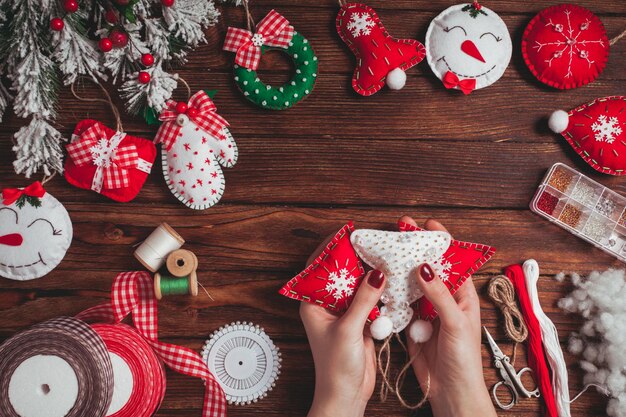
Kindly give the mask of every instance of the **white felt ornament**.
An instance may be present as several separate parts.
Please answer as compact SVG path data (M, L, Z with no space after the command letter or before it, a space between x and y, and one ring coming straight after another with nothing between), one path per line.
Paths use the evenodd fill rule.
M428 63L437 77L442 80L446 88L458 89L467 94L476 89L480 89L491 85L502 76L509 64L512 52L512 42L506 25L500 17L493 11L475 2L471 4L460 4L449 7L437 16L430 24L426 34L425 43Z
M73 230L71 221L68 213L64 206L55 198L44 190L38 181L23 189L3 189L3 202L0 206L0 276L16 280L29 280L42 277L48 273L60 263L69 247L72 239Z
M381 316L372 323L373 331L372 336L378 339L384 339L392 333L398 333L407 327L413 316L413 310L410 305L424 295L417 286L416 275L418 267L425 263L435 263L442 257L451 244L451 237L447 232L432 231L396 232L364 229L355 231L351 236L351 241L357 254L371 267L381 271L386 277L385 289L381 297L381 301L384 305L380 310ZM422 340L426 334L425 329L416 327L413 332L417 339ZM387 320L391 320L392 326L388 326Z

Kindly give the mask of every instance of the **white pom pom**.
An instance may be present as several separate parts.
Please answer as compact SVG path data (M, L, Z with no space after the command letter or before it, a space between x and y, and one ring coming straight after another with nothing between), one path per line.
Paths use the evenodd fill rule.
M381 316L376 319L371 323L370 328L370 332L373 338L378 340L382 340L386 338L392 334L393 328L393 324L390 318L385 316Z
M432 324L428 321L420 320L415 320L411 325L409 329L409 335L412 340L416 343L423 343L429 340L433 332Z
M407 77L405 72L399 68L395 68L387 74L386 83L389 88L393 90L398 90L402 89L405 85Z
M558 110L553 112L549 119L548 124L550 129L556 133L561 133L567 129L569 122L569 117L568 113L562 110Z

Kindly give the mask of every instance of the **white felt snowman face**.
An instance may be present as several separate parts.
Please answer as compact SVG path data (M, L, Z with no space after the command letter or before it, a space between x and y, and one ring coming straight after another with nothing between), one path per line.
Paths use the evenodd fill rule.
M436 17L429 26L426 36L427 59L432 70L444 83L446 87L460 89L467 94L474 89L479 89L490 85L496 81L502 76L510 61L512 52L512 42L506 25L496 13L487 8L474 3L451 6Z
M7 205L0 203L0 276L17 280L28 280L42 277L48 273L60 263L71 243L73 231L71 220L64 206L49 193L45 193L42 198L30 197L29 202L25 197ZM41 205L37 208L37 199Z

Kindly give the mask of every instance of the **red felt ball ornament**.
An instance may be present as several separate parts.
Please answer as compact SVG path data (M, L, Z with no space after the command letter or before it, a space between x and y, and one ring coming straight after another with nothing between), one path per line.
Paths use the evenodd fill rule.
M161 0L162 5L165 7L172 7L174 4L174 0Z
M113 45L112 41L108 38L102 38L99 42L98 44L101 51L106 52L112 51Z
M59 31L63 30L64 26L64 21L60 18L52 18L50 22L50 28L55 31Z
M110 9L105 13L104 17L107 22L111 24L113 24L117 23L118 19L118 16L114 9Z
M531 20L525 30L522 41L522 55L529 69L542 82L557 89L568 89L580 87L593 81L602 73L608 60L610 44L604 26L598 17L583 7L571 4L561 4L545 8Z
M128 41L128 35L125 33L118 30L114 30L110 33L109 37L114 47L119 48L121 48L127 45Z
M151 78L149 73L144 71L143 71L138 74L138 81L143 84L145 84L149 83Z
M68 13L73 13L77 11L79 7L78 2L75 0L65 0L63 4L63 6L64 10Z
M152 54L146 53L142 55L141 60L141 61L144 66L149 67L153 65L154 63L154 58Z
M190 107L192 108L188 108L186 112L187 116L191 117L189 118L196 118L199 112L196 108Z
M184 102L178 102L176 105L175 109L177 113L181 114L185 113L188 109L188 107L186 103Z

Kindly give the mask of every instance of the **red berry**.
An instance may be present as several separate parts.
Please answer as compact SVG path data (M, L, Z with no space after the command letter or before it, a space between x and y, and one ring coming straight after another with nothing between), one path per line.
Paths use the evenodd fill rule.
M113 46L113 44L109 38L102 38L99 42L99 48L104 52L108 52L112 50Z
M138 81L143 84L145 84L149 83L151 78L149 73L143 71L138 74Z
M185 113L188 109L188 107L186 103L184 102L178 102L176 105L175 109L177 113L181 114Z
M186 114L191 118L196 118L199 112L196 108L192 107L187 109Z
M68 13L73 13L77 11L79 7L78 2L75 0L65 0L63 4L63 6L64 10Z
M115 3L121 6L125 6L129 4L130 0L115 0Z
M104 16L105 19L108 23L113 24L117 23L118 19L118 16L114 9L110 9L108 10L107 10Z
M165 7L172 7L174 4L174 0L161 0L162 5Z
M59 31L63 30L64 26L64 21L60 18L56 17L58 18L55 18L51 19L50 24L50 28L55 31Z
M146 53L142 55L141 60L141 61L144 66L149 67L153 65L154 63L154 58L152 54Z
M109 34L109 37L113 45L117 48L121 48L126 46L128 42L128 35L125 33L115 29Z

